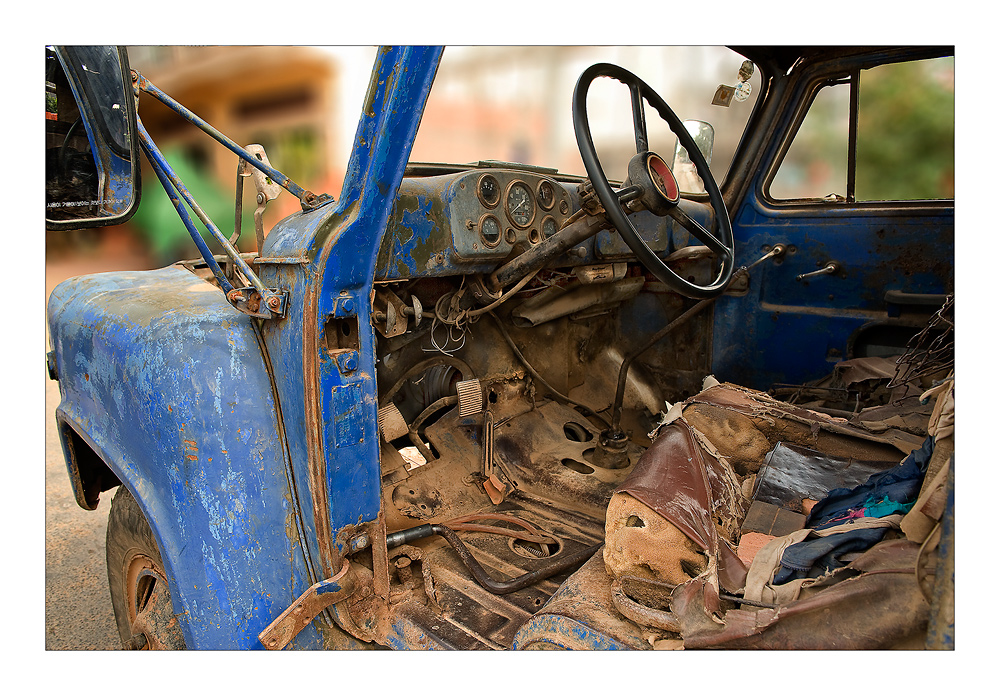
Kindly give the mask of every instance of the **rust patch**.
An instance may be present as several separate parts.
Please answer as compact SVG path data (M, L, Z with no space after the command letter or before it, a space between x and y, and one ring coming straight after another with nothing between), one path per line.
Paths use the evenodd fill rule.
M387 604L376 595L372 587L373 579L371 572L362 566L354 565L358 572L359 589L344 604L344 610L337 612L338 623L347 632L362 641L385 644L388 626L388 613Z
M319 284L310 286L304 301L304 316L308 318L302 323L302 367L304 388L303 401L307 437L308 481L313 507L313 514L321 571L324 576L332 576L342 558L335 548L326 483L326 455L324 445L324 427L319 389L320 379L319 368L320 356L323 351L322 340L322 324L317 320ZM325 268L332 246L324 243L317 268Z
M393 506L403 514L414 519L429 520L441 509L443 502L439 491L432 488L423 488L405 481L393 490L391 498Z
M952 278L953 259L941 259L940 251L943 246L953 244L950 232L939 232L937 241L926 243L911 243L903 244L877 245L875 254L879 258L887 259L886 265L891 267L895 273L908 277L914 274L928 273L940 278Z
M355 575L350 564L345 561L342 570L330 580L315 584L299 597L266 628L257 636L267 650L279 650L283 648L325 608L339 601L344 601L356 591ZM319 592L322 587L325 591Z

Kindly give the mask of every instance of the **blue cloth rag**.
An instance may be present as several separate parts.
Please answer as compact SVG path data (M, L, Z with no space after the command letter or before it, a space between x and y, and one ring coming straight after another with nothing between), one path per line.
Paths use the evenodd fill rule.
M928 437L920 448L916 449L897 467L873 475L864 483L853 488L834 489L822 500L815 504L806 520L805 528L828 529L861 517L882 517L908 511L917 499L934 446L932 437ZM846 564L839 559L846 553L865 551L881 541L888 527L851 530L825 537L811 538L789 546L783 553L772 584L779 585L798 579L819 577Z

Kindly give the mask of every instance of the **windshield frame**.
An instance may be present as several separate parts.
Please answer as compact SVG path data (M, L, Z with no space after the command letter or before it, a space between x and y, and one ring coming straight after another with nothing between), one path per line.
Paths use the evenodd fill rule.
M470 47L448 47L445 52L414 145L407 171L408 176L452 173L478 167L508 164L513 168L547 169L546 174L562 181L582 181L587 178L575 139L568 145L566 133L572 134L571 94L579 74L574 68L578 63L584 69L608 51L621 53L626 64L647 61L646 73L653 73L661 84L650 84L662 94L664 81L675 92L691 92L690 72L677 67L678 63L650 62L654 56L671 55L653 51L690 50L705 52L705 61L718 69L726 68L719 79L728 84L736 84L738 71L746 57L740 51L722 46L619 47L554 46ZM454 54L455 50L463 50L463 61L470 62L473 48L486 50L479 63L497 63L498 51L509 51L523 63L536 54L543 57L563 50L573 59L549 70L558 73L559 90L566 93L565 103L555 98L549 100L552 107L550 121L546 128L560 130L557 136L564 151L571 149L576 168L563 166L564 155L551 159L543 153L527 157L513 157L486 147L468 147L456 156L453 142L436 147L428 133L437 127L434 123L444 109L442 94L447 94L454 100L457 89L454 75L449 76L449 57L453 58L452 73L456 72ZM717 136L714 161L721 162L719 152L726 158L725 171L720 174L716 165L714 175L722 188L740 159L738 155L744 144L750 124L754 122L761 107L769 77L754 63L750 104L745 106L733 100L728 108L710 104L718 85L714 76L702 79L702 88L690 102L700 104L701 112L690 113L690 109L675 110L680 118L707 121L716 127ZM615 117L624 119L628 126L619 128L618 138L623 142L632 141L632 150L619 166L613 162L605 168L612 182L620 182L626 174L625 164L634 152L634 141L629 103L615 104ZM462 129L466 127L466 122L482 116L489 106L458 94L466 100L467 113L452 117ZM672 161L676 137L667 129L670 140L665 145L663 137L650 148L658 151L667 161ZM521 82L513 91L540 91L540 87L513 68ZM740 107L746 109L738 120L738 128L722 129L727 120L718 118L724 115L732 122L731 114ZM476 80L488 82L497 76L487 74L467 78L470 83ZM449 134L452 141L461 139L466 134L456 131ZM702 199L704 194L684 192L685 198ZM604 147L598 133L595 137L599 151ZM536 102L526 103L525 109L538 109ZM532 79L540 83L536 70ZM482 132L494 137L485 127ZM654 70L648 67L654 63L658 66ZM659 123L656 116L649 121Z

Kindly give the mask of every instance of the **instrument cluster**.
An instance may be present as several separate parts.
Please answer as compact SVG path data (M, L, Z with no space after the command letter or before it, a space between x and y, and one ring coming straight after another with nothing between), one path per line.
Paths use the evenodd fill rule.
M454 247L459 257L467 259L505 258L517 246L530 247L538 244L554 234L562 227L572 208L570 194L565 187L547 177L522 171L493 170L485 171L480 169L463 175L454 184L454 195L451 199L451 220L460 224L455 226Z

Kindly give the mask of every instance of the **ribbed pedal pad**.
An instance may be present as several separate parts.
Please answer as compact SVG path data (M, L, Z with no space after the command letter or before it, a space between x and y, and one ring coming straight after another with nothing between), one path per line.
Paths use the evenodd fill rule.
M459 417L463 418L477 414L484 410L484 403L482 387L479 379L473 379L460 382L456 385L459 401Z

